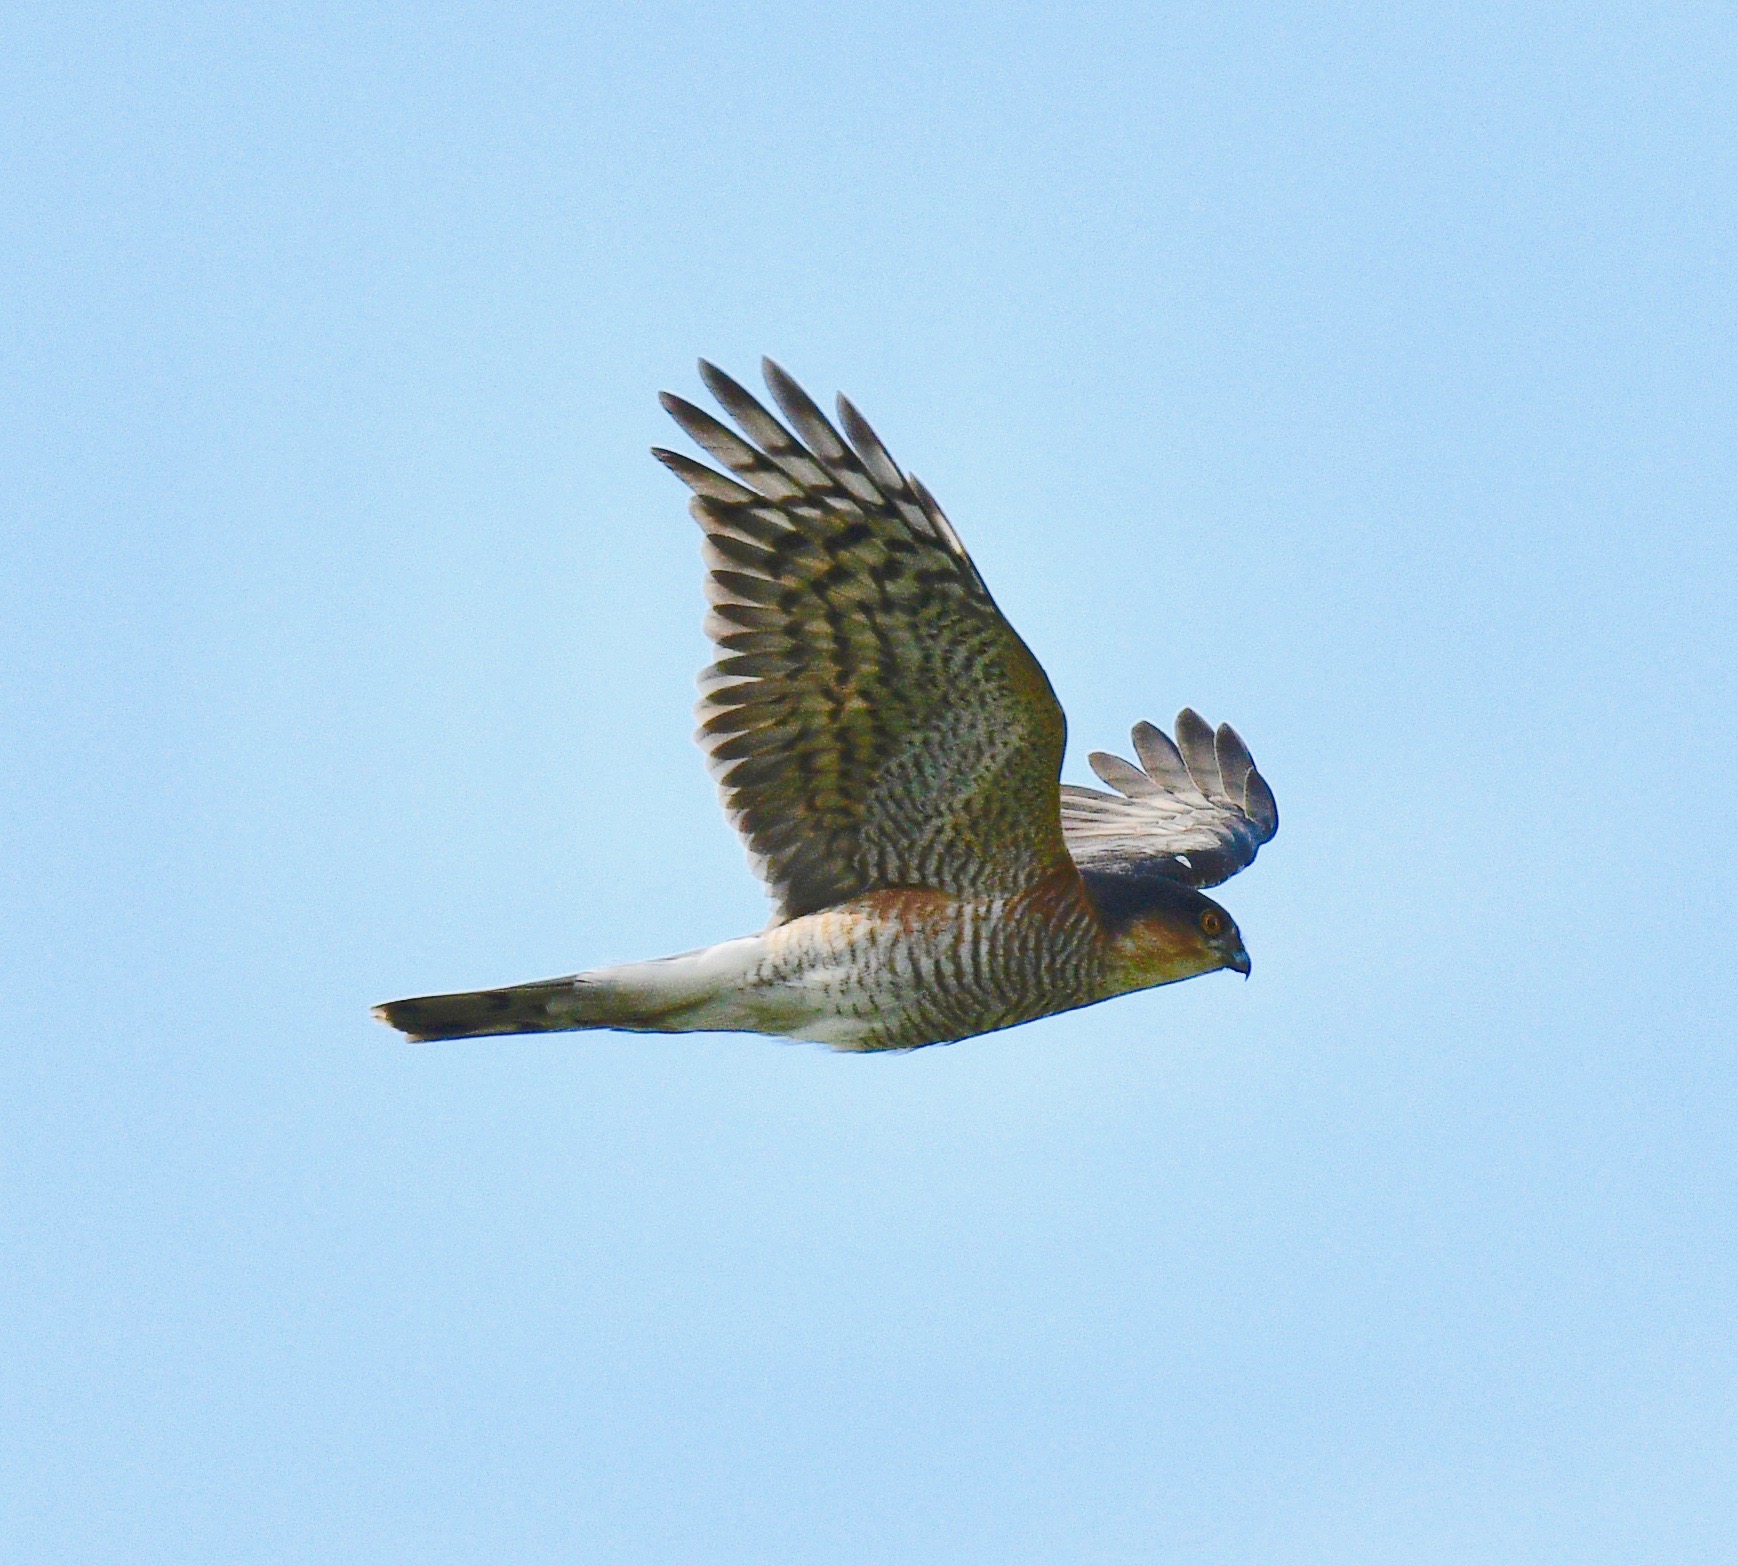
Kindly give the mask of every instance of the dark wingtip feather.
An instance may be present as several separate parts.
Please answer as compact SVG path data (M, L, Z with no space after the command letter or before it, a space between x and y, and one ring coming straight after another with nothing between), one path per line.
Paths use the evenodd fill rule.
M727 373L708 360L702 358L697 361L700 377L710 392L726 407L730 408L733 402L745 400L753 402L752 395Z
M799 435L809 439L811 433L803 427L815 422L826 428L826 420L809 396L789 373L770 356L763 356L760 363L763 380L776 404Z
M814 454L831 463L836 463L842 458L849 459L849 453L819 407L794 378L772 359L763 357L762 370L764 379L777 404L798 434Z
M1271 788L1258 770L1252 770L1245 784L1245 812L1261 834L1260 841L1264 843L1276 836L1279 823L1277 803Z
M689 435L704 444L703 435L709 433L716 425L716 421L704 410L679 395L666 391L659 394L659 402L664 411Z
M700 496L727 506L751 504L764 498L757 492L680 453L654 446L651 454Z
M1247 778L1254 770L1254 763L1247 747L1235 729L1229 723L1222 723L1215 733L1215 752L1221 778L1227 796L1236 804L1243 804Z
M1175 724L1176 744L1197 787L1208 800L1226 798L1219 770L1213 731L1200 714L1190 707L1185 707L1178 713Z
M1158 792L1158 788L1149 774L1113 753L1094 751L1088 755L1088 764L1099 780L1128 798L1141 798Z
M842 426L854 445L858 446L860 455L865 447L885 453L885 447L862 414L844 393L838 393L835 398L835 406Z
M1173 789L1193 787L1193 783L1181 754L1168 734L1143 719L1131 728L1131 740L1141 765L1152 778Z
M857 457L873 480L911 524L928 527L928 521L903 471L863 415L845 395L836 396L836 406L841 426Z
M718 426L716 420L708 413L687 399L669 392L660 392L659 397L660 405L683 430L698 439L701 433L709 433Z

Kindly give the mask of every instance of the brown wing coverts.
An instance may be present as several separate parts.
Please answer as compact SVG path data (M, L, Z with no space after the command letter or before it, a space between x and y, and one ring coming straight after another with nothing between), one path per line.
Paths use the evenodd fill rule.
M1063 826L1070 852L1080 867L1160 874L1200 888L1217 885L1246 867L1278 830L1278 805L1241 739L1228 723L1214 731L1190 708L1177 715L1175 742L1150 723L1137 724L1131 735L1141 766L1104 752L1093 752L1088 760L1097 776L1119 793L1066 785L1061 788Z
M1042 669L999 612L950 524L921 483L903 473L854 407L838 399L845 440L795 382L771 361L762 361L767 383L790 429L729 377L702 360L700 375L742 434L670 393L660 400L679 425L733 476L661 448L654 453L696 493L690 508L705 532L709 633L721 655L701 676L700 740L727 810L786 919L880 889L918 886L973 896L1024 890L1066 860L1057 800L1065 721Z

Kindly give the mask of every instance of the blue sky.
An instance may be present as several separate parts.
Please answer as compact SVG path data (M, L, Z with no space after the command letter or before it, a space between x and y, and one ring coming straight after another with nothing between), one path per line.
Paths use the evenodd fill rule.
M711 7L100 7L15 5L0 24L0 243L8 318L0 387L1 863L0 1530L15 1561L1692 1563L1738 1552L1734 824L1734 28L1721 6ZM1255 958L1249 984L1218 976L950 1048L867 1060L751 1038L580 1036L411 1049L367 1018L370 1002L675 951L757 928L766 913L689 738L701 614L696 533L646 446L672 439L654 392L698 394L697 353L748 376L769 351L824 399L843 388L940 497L1069 710L1070 763L1187 703L1240 727L1280 797L1282 834L1225 894Z

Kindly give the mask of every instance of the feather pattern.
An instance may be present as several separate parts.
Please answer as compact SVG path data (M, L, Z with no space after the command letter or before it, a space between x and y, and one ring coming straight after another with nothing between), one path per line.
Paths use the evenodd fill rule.
M708 632L717 654L700 676L699 738L728 813L778 908L768 930L688 953L497 990L410 998L375 1009L380 1018L419 1040L601 1028L663 1033L737 1029L861 1050L905 1049L959 1039L1220 969L1251 971L1241 936L1227 913L1196 892L1245 867L1278 827L1273 795L1235 731L1183 710L1172 737L1143 722L1131 734L1138 763L1095 752L1090 765L1112 792L1059 786L1065 720L1044 672L1001 613L933 495L900 467L855 406L840 397L836 425L777 364L762 363L777 414L704 360L699 373L735 427L669 393L662 405L717 467L665 449L654 452L693 492L690 509L702 528Z
M1278 812L1271 789L1256 767L1245 743L1229 724L1214 730L1190 708L1177 715L1175 742L1150 723L1137 724L1132 736L1140 767L1105 752L1094 752L1088 760L1097 776L1117 794L1065 784L1061 790L1063 828L1070 852L1079 867L1152 873L1199 887L1215 886L1246 867L1278 830Z
M902 471L855 408L840 400L844 438L784 370L765 360L764 378L789 427L722 371L702 361L701 377L742 435L676 396L661 399L676 422L733 476L660 448L655 454L695 492L690 508L703 531L709 634L719 655L701 677L698 736L730 816L786 921L886 888L923 888L969 897L1023 894L1068 861L1060 820L1058 779L1065 736L1064 717L1040 665L1000 613L951 526L925 488Z

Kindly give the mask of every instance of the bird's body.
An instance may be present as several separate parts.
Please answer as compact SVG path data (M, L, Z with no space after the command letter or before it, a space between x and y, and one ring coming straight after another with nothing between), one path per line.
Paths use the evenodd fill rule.
M505 989L394 1003L390 1020L418 1035L455 1036L600 1027L652 1032L747 1031L816 1042L851 1051L905 1049L978 1035L1198 973L1224 964L1191 938L1163 945L1147 930L1136 940L1101 913L1081 876L1070 867L1015 897L967 898L926 890L883 891L699 951Z
M1075 889L1061 876L1013 897L965 898L924 890L881 891L703 953L702 961L738 947L743 967L725 1005L726 1020L715 1025L809 1040L848 1050L896 1049L969 1037L1100 998L1107 972L1095 922Z
M768 365L768 382L804 444L722 373L703 363L702 374L755 446L678 398L664 405L736 478L668 452L656 453L697 492L693 508L707 536L709 628L722 656L702 677L701 738L729 813L780 907L766 931L683 955L502 989L389 1002L376 1015L417 1039L598 1028L656 1032L751 1031L858 1051L904 1049L964 1038L1220 968L1249 972L1241 939L1228 915L1198 890L1242 868L1278 825L1270 793L1233 730L1213 731L1185 708L1175 744L1147 724L1135 729L1141 767L1096 753L1092 764L1121 794L1059 787L1064 718L1041 668L996 608L957 536L921 485L901 472L854 409L840 399L849 447L783 371Z

